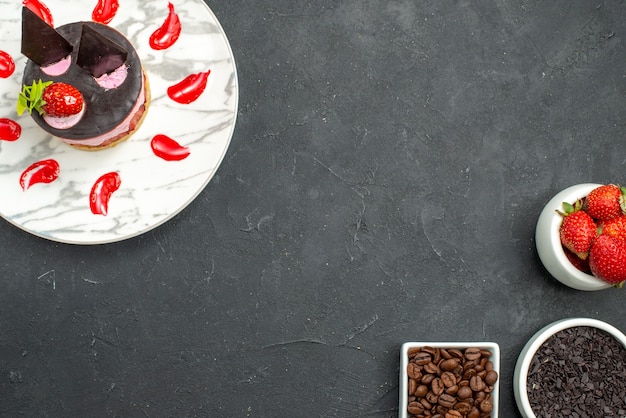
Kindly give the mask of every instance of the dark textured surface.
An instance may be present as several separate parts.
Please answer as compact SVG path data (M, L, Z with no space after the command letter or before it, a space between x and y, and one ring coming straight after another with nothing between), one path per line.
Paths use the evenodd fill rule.
M554 320L573 316L598 317L626 331L623 289L588 293L569 289L552 279L541 265L534 248L534 227L542 206L560 189L581 182L625 182L626 6L620 2L577 0L535 1L258 1L209 2L229 37L238 65L241 105L232 144L218 174L196 201L167 225L127 242L97 247L65 246L37 239L4 222L0 223L0 416L397 417L399 349L404 341L494 341L500 345L502 357L500 417L518 417L512 391L512 370L521 347L540 328Z

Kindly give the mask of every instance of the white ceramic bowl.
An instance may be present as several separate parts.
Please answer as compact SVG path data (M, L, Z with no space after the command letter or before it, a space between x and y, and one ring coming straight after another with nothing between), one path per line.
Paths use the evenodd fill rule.
M560 282L574 289L586 291L595 291L610 288L611 284L591 275L578 270L567 258L563 250L560 240L559 229L562 222L562 217L556 210L563 211L563 202L573 203L577 200L584 197L601 184L587 183L569 187L556 195L546 204L539 217L536 228L535 238L538 254L543 264L550 274Z
M499 384L501 379L500 372L500 351L497 343L489 342L407 342L402 345L400 352L399 395L399 418L408 418L409 415L407 410L408 402L408 375L407 371L408 361L408 352L411 348L422 347L444 348L449 349L454 348L462 350L466 348L475 347L485 350L489 350L492 354L490 358L493 364L493 368L498 374L498 379L491 394L493 405L493 410L491 417L498 418L499 398Z
M514 375L513 386L515 399L519 410L523 418L537 418L533 412L530 403L527 392L527 378L530 365L535 354L544 342L553 335L564 329L583 326L592 327L602 330L615 337L620 343L626 347L626 336L620 330L605 322L598 320L587 318L570 318L554 322L546 326L537 332L527 343L522 350L518 358L514 371Z

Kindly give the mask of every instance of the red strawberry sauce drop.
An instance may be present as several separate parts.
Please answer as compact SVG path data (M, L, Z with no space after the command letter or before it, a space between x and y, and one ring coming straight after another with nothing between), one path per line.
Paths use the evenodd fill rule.
M12 57L6 52L0 50L0 78L7 78L12 75L15 70L15 63Z
M182 146L177 142L171 138L167 136L159 134L159 135L154 136L151 142L151 147L155 155L167 161L179 161L187 158L190 154L188 147Z
M92 20L96 22L104 24L108 24L115 16L119 7L119 0L98 0L98 2L92 13Z
M51 159L36 162L27 168L21 175L20 180L20 184L23 190L25 191L35 184L42 183L48 184L53 182L58 178L60 171L60 167L57 161Z
M21 126L16 122L10 119L6 118L0 118L0 140L9 141L16 141L21 135Z
M54 28L53 18L51 13L49 9L45 4L38 0L23 0L23 5L28 8L36 14L50 26Z
M152 48L156 50L163 50L168 48L174 44L179 37L182 29L179 17L175 12L174 7L172 3L168 3L169 13L161 27L159 28L150 36L149 43Z
M107 215L109 201L113 193L118 190L121 184L121 176L116 172L111 172L101 176L94 184L90 193L90 208L92 213L98 215Z
M175 101L182 104L188 104L198 99L205 89L207 84L207 80L211 70L208 71L190 75L178 83L169 87L166 92L170 98Z

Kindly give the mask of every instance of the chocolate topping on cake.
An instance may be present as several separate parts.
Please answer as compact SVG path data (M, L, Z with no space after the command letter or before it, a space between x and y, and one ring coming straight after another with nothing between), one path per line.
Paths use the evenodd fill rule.
M128 39L116 30L108 26L94 22L74 22L57 28L58 33L74 45L74 50L71 54L72 64L66 72L58 76L50 76L44 73L39 66L32 60L28 60L25 67L22 84L29 85L38 80L68 83L77 88L85 99L86 111L80 122L69 130L61 130L50 127L38 113L32 114L32 118L41 128L55 136L75 140L89 139L95 136L109 132L121 123L128 115L134 106L139 95L143 90L143 72L139 57L136 51ZM128 72L128 76L119 88L106 89L98 85L92 74L77 65L79 45L84 26L97 33L102 37L110 40L117 45L121 45L121 49L128 52L125 62Z
M121 46L92 28L92 27L83 24L78 53L77 58L77 64L84 69L97 78L110 73L117 69L126 62L128 52Z
M27 7L22 7L22 36L21 53L42 67L56 63L65 58L72 53L73 49L72 45L58 32Z

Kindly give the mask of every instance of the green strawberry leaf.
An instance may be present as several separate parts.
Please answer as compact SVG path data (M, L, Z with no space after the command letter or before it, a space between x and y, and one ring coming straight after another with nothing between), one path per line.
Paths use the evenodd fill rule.
M563 202L563 209L564 209L566 214L570 214L572 213L576 210L574 206L574 205L571 204L567 202Z

